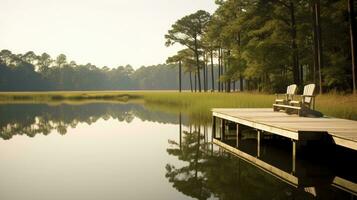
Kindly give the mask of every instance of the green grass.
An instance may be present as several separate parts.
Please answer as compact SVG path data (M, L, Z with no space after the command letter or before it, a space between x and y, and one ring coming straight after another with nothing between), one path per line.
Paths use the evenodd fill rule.
M203 123L210 122L211 118L211 114L210 110L213 108L258 108L271 107L271 103L274 99L273 95L258 94L252 93L180 93L151 93L143 95L143 98L147 104L147 106L157 110L168 111L182 112L188 115L193 121Z
M175 91L78 91L68 92L64 91L62 92L16 92L0 93L0 101L5 103L24 102L61 102L72 103L86 100L118 101L122 102L125 101L135 100L142 103L144 102L147 107L156 110L175 113L181 112L187 114L193 121L209 122L211 117L210 109L215 108L264 108L271 107L276 95L257 93L197 93L185 92L179 93ZM326 115L336 117L357 120L357 95L326 94L317 96L316 103L316 108Z
M142 96L147 103L149 107L159 110L167 111L171 110L176 112L180 111L186 113L196 121L200 121L209 122L211 118L210 108L271 108L275 98L275 95L268 94L254 93L181 93L183 94L175 93L149 93ZM357 95L348 95L326 94L317 96L316 101L316 109L328 116L357 120Z
M117 99L123 99L128 98L127 94L124 92L102 91L55 91L51 92L0 92L0 101L10 101L15 100L13 101L19 100L19 101L23 100L32 101L51 101L72 100L79 100L102 99L106 99L110 100Z

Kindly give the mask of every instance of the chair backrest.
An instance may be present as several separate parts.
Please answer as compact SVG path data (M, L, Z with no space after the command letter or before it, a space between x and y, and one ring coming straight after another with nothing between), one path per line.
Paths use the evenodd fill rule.
M296 84L291 84L293 85L289 85L287 88L287 92L285 92L289 95L295 95L296 94L297 86Z
M303 95L313 95L314 93L315 88L315 84L309 84L305 86L304 87ZM310 97L304 97L304 102L307 103L311 103L312 98Z

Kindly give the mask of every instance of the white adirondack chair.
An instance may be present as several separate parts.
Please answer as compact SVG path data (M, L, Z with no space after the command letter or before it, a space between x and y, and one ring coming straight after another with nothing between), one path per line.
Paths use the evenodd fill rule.
M297 86L296 84L292 84L287 87L287 92L284 94L276 94L275 104L273 104L273 107L274 111L278 111L286 108L279 106L274 106L277 105L288 105L290 101L292 101L294 98L295 93L296 95Z
M286 104L290 101L293 100L295 93L296 95L297 86L296 84L292 84L287 87L287 92L284 94L276 94L276 98L275 103L278 104ZM278 98L282 96L283 96L283 98Z
M322 114L318 112L314 111L315 107L315 97L314 93L315 89L315 84L309 84L304 87L303 95L299 95L301 96L301 100L291 100L286 104L281 104L277 103L273 104L273 107L274 111L279 111L280 109L284 109L286 113L292 113L292 111L297 111L297 114L300 116L312 115L321 116Z
M309 84L304 87L303 95L301 95L301 100L299 101L294 101L294 100L289 102L291 106L292 105L295 105L300 107L304 107L313 110L315 109L315 97L314 93L315 89L315 84Z

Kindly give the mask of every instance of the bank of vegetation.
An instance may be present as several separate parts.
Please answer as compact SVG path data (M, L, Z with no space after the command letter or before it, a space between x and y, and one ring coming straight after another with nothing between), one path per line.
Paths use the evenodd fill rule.
M188 91L180 93L172 91L83 91L75 91L69 92L63 91L61 92L14 92L0 93L0 103L23 103L30 102L52 104L56 104L67 103L72 104L81 103L91 103L91 100L101 100L109 102L143 103L150 108L161 110L167 112L184 112L197 121L209 122L211 115L210 110L213 108L267 108L271 107L276 95L253 92L216 93L192 93ZM318 95L316 101L318 110L328 116L357 120L357 95L345 95L330 93L328 94Z

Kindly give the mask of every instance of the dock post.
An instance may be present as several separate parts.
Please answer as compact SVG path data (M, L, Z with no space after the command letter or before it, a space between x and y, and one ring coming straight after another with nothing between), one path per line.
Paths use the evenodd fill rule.
M296 142L297 142L296 140L292 140L292 174L295 174L296 170Z
M216 138L216 116L212 116L212 138Z
M221 119L221 141L223 141L225 137L225 120L223 119Z
M260 155L260 145L261 135L261 131L259 130L257 130L257 156L259 159Z
M236 125L236 145L237 149L239 146L239 142L240 130L240 126L238 122Z

